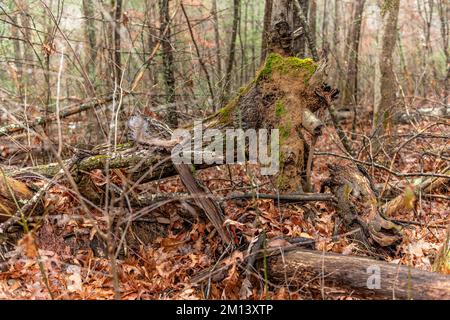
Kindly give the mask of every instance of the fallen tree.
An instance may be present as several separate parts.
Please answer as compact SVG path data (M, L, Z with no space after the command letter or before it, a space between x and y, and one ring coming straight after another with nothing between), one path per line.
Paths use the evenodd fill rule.
M315 287L319 290L324 287L343 288L350 289L357 297L371 298L413 300L432 299L446 300L450 299L450 276L415 269L411 267L393 264L362 257L348 256L330 253L324 253L302 249L288 252L269 258L269 276L272 282L279 284L285 284L294 289L304 288L307 284Z

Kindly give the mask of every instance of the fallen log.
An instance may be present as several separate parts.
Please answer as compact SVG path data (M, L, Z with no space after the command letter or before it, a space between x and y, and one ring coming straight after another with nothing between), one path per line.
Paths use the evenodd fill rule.
M286 284L293 288L301 288L314 283L319 287L323 286L327 287L351 289L357 297L380 299L411 299L415 300L428 299L435 299L446 300L450 299L450 276L420 270L405 266L397 265L362 257L348 256L331 253L324 253L302 249L297 249L274 257L270 257L268 263L269 268L268 273L270 281L279 284Z

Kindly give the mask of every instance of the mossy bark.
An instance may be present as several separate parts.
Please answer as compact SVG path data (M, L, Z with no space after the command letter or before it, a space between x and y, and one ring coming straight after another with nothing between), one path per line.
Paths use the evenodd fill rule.
M316 93L317 88L314 83L309 83L317 68L317 64L310 59L301 59L294 57L286 57L276 54L270 54L254 80L241 90L240 94L214 116L210 118L210 126L224 128L229 127L247 129L279 129L280 135L280 173L274 177L274 181L282 192L302 191L302 181L306 162L304 138L297 133L302 129L303 114L306 110L314 112L326 106L323 100Z

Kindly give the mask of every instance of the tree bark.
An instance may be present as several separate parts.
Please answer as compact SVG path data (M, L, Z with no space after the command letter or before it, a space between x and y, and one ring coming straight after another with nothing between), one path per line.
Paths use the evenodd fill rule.
M216 48L215 52L216 54L216 61L217 71L216 75L217 79L221 79L222 77L222 63L221 50L220 33L219 24L217 4L217 0L212 0L212 4L211 13L213 17L214 37L215 44Z
M289 56L293 55L292 47L293 17L293 6L292 0L280 0L274 2L272 7L272 11L270 28L268 42L268 51L272 53L276 53L285 56Z
M347 65L348 69L347 77L343 92L343 97L342 104L345 106L351 106L356 107L358 99L358 66L359 48L361 29L362 17L364 9L365 0L358 0L355 4L352 22L353 21L351 29L348 35L347 45L349 46L349 53L347 57L346 57L348 61Z
M171 42L170 17L170 9L169 4L170 0L159 0L160 8L160 35L162 43L162 53L165 85L166 103L170 105L167 115L167 122L171 127L176 128L178 125L178 118L176 104L175 78L174 71L174 60Z
M305 13L298 2L294 2L297 10L297 17L299 20L303 28L304 35L305 35L312 58L316 61L319 61L319 57L318 55L316 46L315 41L312 35L312 31L311 31L306 18Z
M118 87L121 83L122 77L121 50L121 31L120 33L122 14L122 0L112 0L113 12L114 21L113 22L113 36L114 52L113 56L114 70L114 75L115 83Z
M381 213L373 183L370 177L362 167L355 167L346 163L329 165L330 178L323 183L322 192L325 187L329 187L334 195L337 199L337 209L339 217L344 224L346 231L353 231L360 229L353 236L359 243L364 244L370 250L370 248L383 250L400 242L402 238L401 232L402 228L398 225L385 218Z
M96 43L96 32L94 16L94 11L93 2L88 0L83 0L82 4L83 8L83 12L85 21L84 28L85 32L85 37L88 43L86 56L87 58L87 67L89 75L94 80L95 70L95 62L97 54Z
M450 60L449 37L449 27L450 5L448 0L438 0L438 9L440 20L441 27L440 25L441 34L443 49L446 60L447 66L446 70L446 74L444 78L444 102L448 107L450 104Z
M310 0L309 7L309 16L308 14L309 25L311 36L312 41L316 47L317 43L316 39L317 29L317 0Z
M260 64L263 64L267 56L268 52L268 40L270 36L270 31L272 12L273 0L266 0L265 3L264 17L263 24L262 40L261 49L261 59Z
M302 32L294 38L293 45L293 50L295 55L301 58L306 58L307 40L304 28L301 20L297 18L299 14L297 7L298 6L294 6L294 29L296 30L302 27ZM300 0L299 3L303 13L305 17L305 21L308 21L308 16L309 0ZM297 1L299 0L292 0Z
M23 56L22 54L23 61L22 84L27 87L27 91L31 91L30 90L29 86L33 84L34 72L34 61L33 57L35 52L32 47L32 42L30 21L29 10L29 4L23 0L14 1L17 6L19 11L21 29L20 32L23 36L24 41L23 48Z
M390 116L395 107L397 102L396 95L396 84L393 63L393 54L396 42L396 33L392 31L397 29L397 24L400 4L400 0L385 1L382 10L382 15L384 20L383 25L382 48L380 63L380 72L381 76L380 81L380 101L375 110L374 109L373 130L373 134L375 141L374 150L378 150L379 146L378 137L383 134L388 127L390 120Z
M322 27L322 43L321 47L322 51L322 54L325 60L329 59L328 58L329 44L329 40L327 39L328 35L328 13L329 15L328 8L328 0L324 0L323 3Z
M240 7L240 0L234 0L233 5L233 23L231 33L226 70L224 87L221 99L220 100L220 105L224 106L228 100L231 88L231 83L233 67L235 62L236 46L236 41L238 32L238 28L240 16L239 17Z

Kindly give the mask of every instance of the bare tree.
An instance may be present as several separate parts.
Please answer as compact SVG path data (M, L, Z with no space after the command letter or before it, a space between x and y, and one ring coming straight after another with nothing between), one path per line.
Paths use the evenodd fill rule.
M84 25L84 29L85 37L88 43L87 50L86 58L87 62L87 69L90 77L93 78L95 73L95 62L97 54L96 43L96 33L94 15L94 11L93 2L88 0L83 0L82 4L84 17L85 21Z
M261 52L261 63L263 63L267 55L268 46L267 41L269 37L272 13L273 0L266 0L265 3L265 7L263 25Z
M450 94L450 62L449 39L449 26L450 6L448 0L438 0L438 8L440 20L440 26L442 42L447 68L446 71L446 75L444 79L444 101L448 108L449 104Z
M351 29L348 34L347 46L349 46L348 51L349 53L347 57L346 57L348 61L347 64L348 69L346 82L342 91L343 95L342 104L347 107L350 106L356 106L358 102L358 66L359 48L361 29L362 16L364 10L365 0L356 0L355 3L352 22L353 21Z
M212 3L211 14L213 18L214 38L216 49L215 51L216 55L216 62L217 70L216 75L218 79L221 79L222 75L222 67L221 46L220 37L219 22L217 8L217 0L212 0Z
M118 84L121 82L122 75L121 52L121 43L120 30L122 15L122 0L112 0L113 14L114 19L113 24L113 30L114 30L113 34L114 52L113 57L114 71L114 75L115 83Z
M382 9L383 25L382 48L380 62L380 99L379 104L375 105L373 117L373 135L377 142L379 136L384 133L390 121L391 112L397 103L396 94L396 83L393 64L393 54L396 42L396 33L391 31L395 29L396 31L400 4L400 0L384 0ZM376 150L379 148L375 144Z
M173 127L178 127L178 122L177 109L175 104L176 100L174 66L174 60L171 41L170 20L170 15L169 0L160 0L160 35L162 43L162 53L164 73L166 100L167 105L168 103L167 123Z
M311 34L312 41L316 44L317 23L317 0L310 0L309 3L309 13L308 17L310 30Z
M193 42L199 62L201 68L204 73L207 83L210 94L213 104L213 111L215 112L216 110L215 97L212 86L208 70L207 70L205 62L203 60L199 47L195 38L191 24L184 6L182 3L180 3L182 11L185 17L188 27L192 42Z
M239 17L240 7L240 0L234 0L233 9L233 23L231 33L229 48L227 64L225 78L224 89L220 100L222 105L224 105L228 99L229 94L230 94L232 74L236 51L236 41L238 32L238 28L240 16Z

